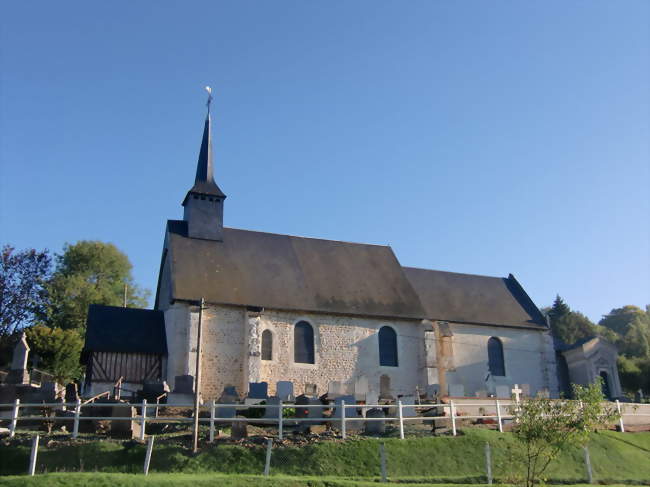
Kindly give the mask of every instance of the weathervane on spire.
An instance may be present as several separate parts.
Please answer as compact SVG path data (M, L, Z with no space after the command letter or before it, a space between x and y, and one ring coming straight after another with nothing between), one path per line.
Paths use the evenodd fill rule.
M206 104L208 112L209 115L210 113L210 111L211 103L213 99L212 94L212 90L210 86L206 86L205 89L207 91L208 95L207 103Z

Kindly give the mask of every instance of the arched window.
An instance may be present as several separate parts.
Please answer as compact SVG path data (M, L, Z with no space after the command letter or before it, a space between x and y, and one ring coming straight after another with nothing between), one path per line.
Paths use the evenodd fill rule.
M299 321L294 328L294 362L299 363L315 364L314 355L314 336L312 327L307 321Z
M261 348L261 360L272 360L273 338L272 333L269 329L262 331Z
M489 370L493 376L505 376L505 368L503 348L501 340L495 337L491 337L488 341L488 348Z
M380 366L392 366L397 367L398 363L397 340L396 333L390 326L385 326L380 329L378 334L379 348Z

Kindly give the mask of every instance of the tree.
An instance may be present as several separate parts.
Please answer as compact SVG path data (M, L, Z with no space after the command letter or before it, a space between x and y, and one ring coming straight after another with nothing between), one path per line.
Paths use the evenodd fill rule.
M514 411L515 420L514 436L522 445L525 478L524 485L530 487L540 483L550 463L569 446L586 446L591 432L616 420L617 414L614 407L603 403L601 380L586 387L573 384L573 401L562 401L545 398L533 398L524 400Z
M26 330L27 337L32 353L37 354L40 360L41 368L51 373L58 382L67 383L80 377L83 369L78 362L83 345L83 340L78 330L64 330L60 328L51 328L43 325L39 325Z
M45 284L50 275L51 269L51 259L47 250L39 251L31 249L16 252L14 247L6 245L2 247L0 258L0 341L4 345L18 330L34 320L35 316L43 312L46 301L46 293Z
M552 306L547 312L553 334L568 344L572 344L581 339L590 337L599 334L596 325L587 317L581 313L576 311L571 311L570 308L558 294Z
M650 326L643 316L637 315L627 328L627 332L621 341L620 351L625 354L631 357L646 358L650 357Z
M599 324L614 331L618 334L622 336L626 335L631 325L635 320L635 319L648 320L648 312L634 305L627 305L620 308L613 309L600 320Z
M73 245L65 244L63 254L56 256L56 269L48 285L50 300L47 319L47 325L54 327L85 330L87 309L90 304L122 306L124 301L125 284L127 288L126 304L130 307L146 307L149 291L140 288L134 284L131 272L132 266L127 256L112 244L96 241L80 241Z

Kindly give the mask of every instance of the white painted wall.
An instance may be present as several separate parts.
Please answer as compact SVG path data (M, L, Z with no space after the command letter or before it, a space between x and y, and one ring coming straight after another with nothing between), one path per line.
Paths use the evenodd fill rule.
M454 370L447 372L447 384L463 384L466 396L472 396L478 391L489 391L492 386L484 381L488 373L488 354L487 343L489 338L493 336L499 338L503 343L506 377L493 377L494 385L529 384L532 396L541 388L548 388L552 396L556 397L558 393L556 374L555 356L549 332L531 329L449 323L454 335L452 340L454 359L453 357Z

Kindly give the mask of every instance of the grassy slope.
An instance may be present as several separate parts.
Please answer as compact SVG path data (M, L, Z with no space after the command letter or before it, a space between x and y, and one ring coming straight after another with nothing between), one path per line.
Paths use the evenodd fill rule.
M24 476L0 477L0 487L134 487L138 486L183 487L188 486L195 487L212 486L217 485L221 487L377 487L380 483L368 481L356 481L332 478L295 478L281 477L265 478L248 476L211 474L152 474L146 478L141 475L125 474L70 473L63 474L59 473L28 477ZM479 487L483 484L441 484L420 483L416 484L405 484L420 487ZM610 487L630 487L630 485L621 486L610 483ZM589 487L584 485L576 485L573 487Z
M486 441L491 444L494 477L507 481L514 468L513 458L520 449L511 435L478 429L467 429L465 435L457 437L394 439L382 440L386 447L388 476L394 478L447 482L483 482L485 478L484 447ZM273 450L271 473L284 475L358 478L379 477L378 440L361 439L342 442L324 442L301 447L277 447ZM591 435L590 452L596 480L600 482L633 482L650 484L650 433L625 434L609 432ZM95 443L40 450L38 462L40 471L91 471L139 473L143 462L144 446L105 441ZM192 456L173 445L158 444L154 448L151 470L160 472L260 474L263 470L264 451L262 447L252 449L236 446L207 447L198 456ZM586 476L582 450L567 451L550 469L548 477L553 481L583 482ZM29 447L4 447L0 448L0 472L6 475L24 473L29 459Z

